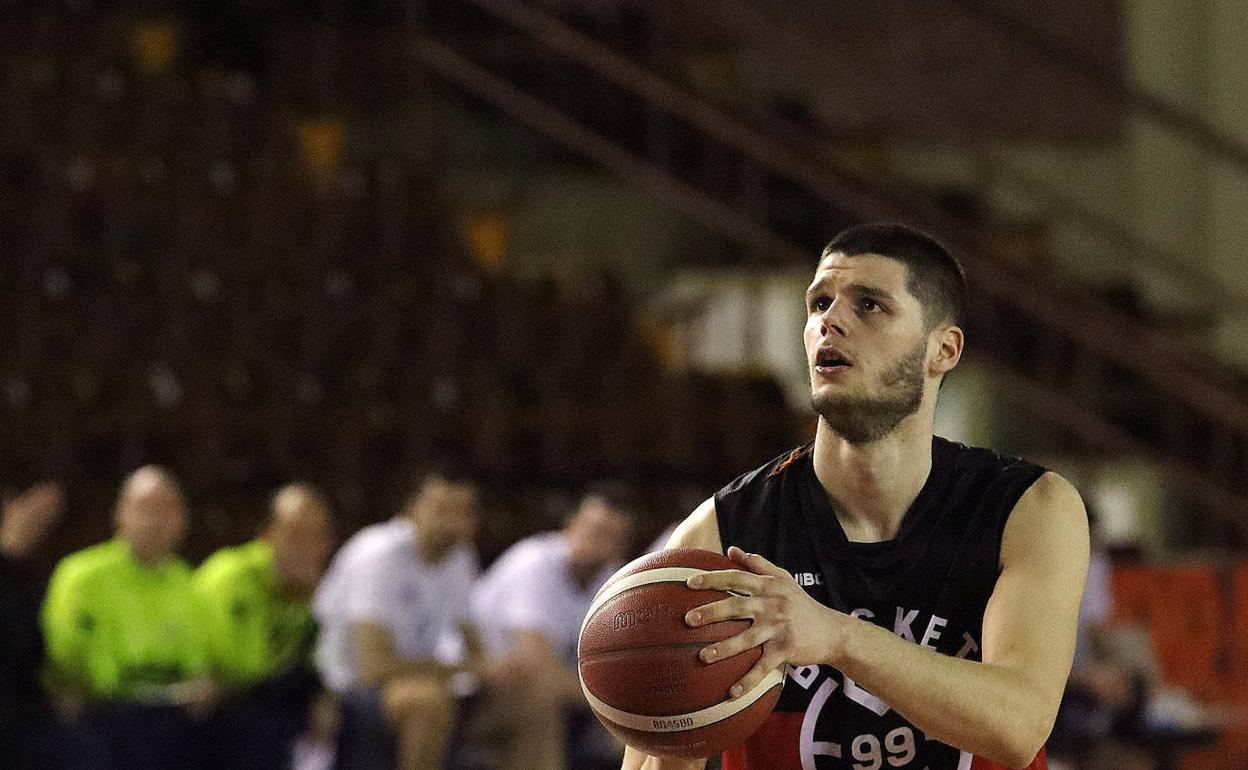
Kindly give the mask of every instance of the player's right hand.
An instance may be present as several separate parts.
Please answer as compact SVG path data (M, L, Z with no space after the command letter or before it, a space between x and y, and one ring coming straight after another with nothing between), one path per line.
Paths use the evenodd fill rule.
M750 648L762 646L762 657L740 681L730 688L729 695L734 698L751 691L768 674L784 664L807 665L822 663L834 664L844 622L853 622L849 616L821 605L799 586L789 573L757 554L748 554L733 545L726 555L744 569L711 571L692 576L688 581L689 588L723 590L737 595L689 610L685 622L694 627L729 619L748 619L753 621L749 629L700 650L700 659L709 663L736 655Z

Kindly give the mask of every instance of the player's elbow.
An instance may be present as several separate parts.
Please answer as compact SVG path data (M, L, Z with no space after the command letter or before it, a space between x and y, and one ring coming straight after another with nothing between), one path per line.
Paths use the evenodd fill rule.
M1052 727L1052 720L1041 717L1024 717L1017 718L1014 724L1007 727L1001 734L1001 740L995 751L996 756L986 757L1009 768L1020 770L1029 766L1040 752L1048 738Z
M1023 748L1021 749L1012 747L1007 754L1004 754L995 760L1005 767L1017 770L1023 770L1029 766L1034 760L1040 750L1040 745L1037 745L1033 748Z

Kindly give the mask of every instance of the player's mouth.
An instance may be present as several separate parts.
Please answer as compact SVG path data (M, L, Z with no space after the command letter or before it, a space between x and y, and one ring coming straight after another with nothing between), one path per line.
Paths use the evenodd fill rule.
M833 377L846 371L854 365L842 351L830 346L825 346L818 350L815 357L814 368L816 373L823 377Z

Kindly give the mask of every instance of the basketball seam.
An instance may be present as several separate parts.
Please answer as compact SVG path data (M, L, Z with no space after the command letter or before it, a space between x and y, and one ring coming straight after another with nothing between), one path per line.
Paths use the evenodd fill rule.
M597 715L623 728L647 732L669 733L701 728L721 722L744 711L756 703L774 688L782 685L784 681L783 666L772 671L750 691L737 699L721 701L709 707L677 715L652 715L638 714L614 707L594 695L582 677L580 681L583 693ZM727 712L709 721L699 721L698 716L713 714L720 711Z
M617 579L613 577L596 595L582 623L580 634L583 634L590 620L600 608L616 597L628 591L647 585L662 583L683 583L694 574L702 574L705 570L681 567L663 567L639 571Z
M684 649L709 645L721 640L692 641L647 645L631 647L625 649L601 651L586 654L579 657L577 661L582 662L592 661L601 658L610 658L634 652L647 652L668 649Z
M699 730L719 724L740 714L748 708L753 703L749 703L743 708L711 722L703 723L698 724L695 728L685 728L690 730L697 729ZM650 730L646 730L619 723L608 716L599 715L604 719L621 728L646 733L653 733L656 731ZM673 717L668 717L656 716L647 718L660 719L674 719L681 715L677 715ZM759 699L766 695L766 690ZM645 715L633 715L641 717Z

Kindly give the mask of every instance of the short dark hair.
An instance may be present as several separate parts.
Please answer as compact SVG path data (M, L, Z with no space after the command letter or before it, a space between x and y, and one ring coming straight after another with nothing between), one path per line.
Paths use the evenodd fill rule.
M870 223L850 227L837 234L824 249L820 259L836 252L849 256L875 254L902 262L908 269L907 289L917 298L923 309L924 322L929 331L946 320L958 326L963 325L967 313L968 293L965 274L961 265L948 249L934 237L917 229L898 223Z

